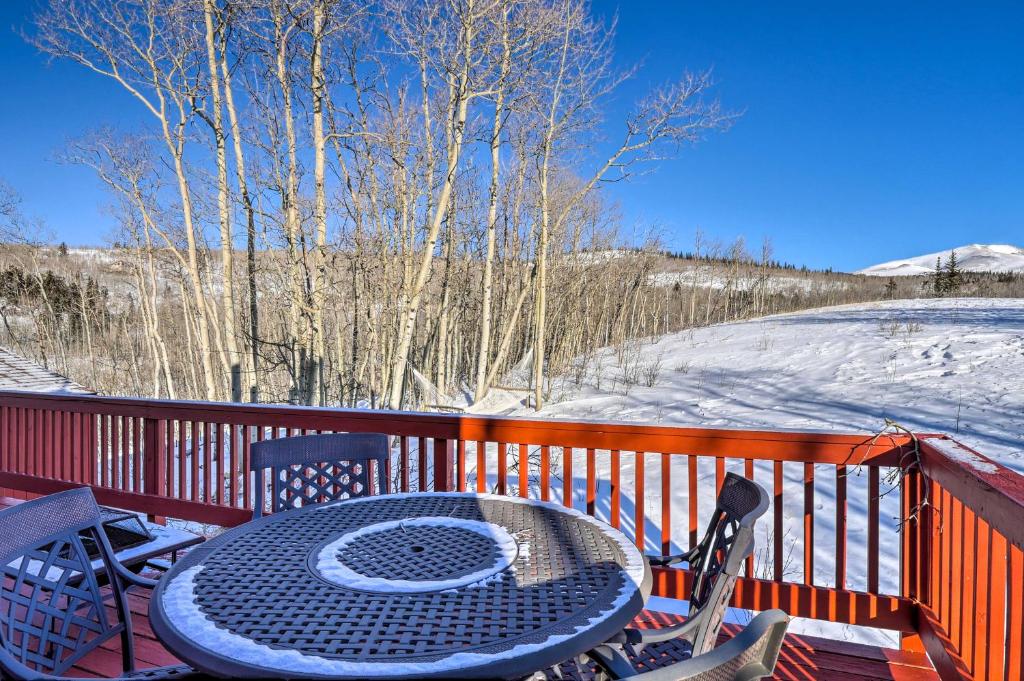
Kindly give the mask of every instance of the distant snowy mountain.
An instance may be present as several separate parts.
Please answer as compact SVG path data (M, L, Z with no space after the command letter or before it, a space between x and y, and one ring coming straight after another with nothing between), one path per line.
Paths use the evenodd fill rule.
M952 249L956 251L959 264L963 271L1016 272L1024 272L1024 249L1010 245L990 245L972 244ZM946 251L882 263L855 272L871 276L909 276L927 274L934 271L937 258L941 257L944 264L948 259L950 253Z

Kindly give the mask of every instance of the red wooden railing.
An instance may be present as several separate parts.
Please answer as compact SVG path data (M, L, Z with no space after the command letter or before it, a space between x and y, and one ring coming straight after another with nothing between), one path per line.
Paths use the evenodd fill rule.
M558 500L601 516L633 537L639 546L667 551L695 541L717 487L729 469L759 480L774 496L767 520L770 542L737 583L734 605L756 611L778 606L795 616L899 631L905 648L925 649L943 675L992 679L1021 677L1021 586L1024 579L1024 479L976 454L983 467L965 467L935 436L921 437L921 466L908 469L891 491L884 482L914 448L911 437L723 430L401 412L366 411L0 392L0 487L36 495L87 483L104 503L162 516L233 526L250 518L253 480L248 471L249 445L256 440L313 432L381 432L394 436L395 454L390 477L402 491L468 489ZM687 593L689 573L683 569L657 569L655 595L682 598ZM900 580L887 580L879 561L886 548L899 546ZM863 507L867 527L850 527L848 506ZM852 578L848 570L854 555L863 557L865 578ZM798 509L801 516L786 539L785 509ZM905 521L896 523L881 507L895 500ZM817 509L816 497L826 486L835 502ZM672 504L685 498L685 510Z
M922 519L912 536L920 559L905 576L907 592L918 602L918 626L928 654L943 678L1024 679L1024 481L1024 477L949 439L934 437L921 440L923 477L916 475L910 493L915 501L927 496Z

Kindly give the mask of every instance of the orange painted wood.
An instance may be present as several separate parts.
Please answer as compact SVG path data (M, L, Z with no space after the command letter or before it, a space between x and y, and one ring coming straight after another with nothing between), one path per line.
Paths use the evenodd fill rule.
M754 480L754 467L752 459L744 459L744 477L749 480ZM754 571L755 569L753 555L749 555L745 561L745 576L750 577L754 576Z
M1024 515L1024 477L977 452L961 445L977 461L976 465L968 465L943 453L931 443L944 438L933 436L921 436L920 443L924 474L934 483L942 485L989 524L1003 534L1011 544L1024 549L1024 523L1019 522Z
M784 581L783 551L784 536L783 523L783 504L784 484L782 463L776 460L773 465L773 488L774 492L773 511L773 577L776 582Z
M180 499L187 499L187 461L184 450L186 438L186 425L184 421L178 420L177 424L178 438L176 445L176 454L178 462L178 492L177 497ZM218 427L218 440L220 432ZM221 448L218 444L218 452Z
M963 614L962 598L964 586L963 559L952 561L951 581L949 585L951 598L947 632L950 639L954 642L957 651L961 650L962 637L961 622ZM964 508L958 499L954 499L952 507L952 521L950 526L951 536L951 547L949 556L964 556L963 536Z
M212 438L213 428L211 424L205 422L200 425L202 436L202 457L204 469L203 482L203 499L211 503L215 503L219 500L218 487L215 483L216 478L213 473L214 469L213 446Z
M190 460L191 478L190 483L190 498L194 500L200 500L201 478L208 474L208 470L200 472L200 465L203 455L200 441L201 433L199 421L191 421L189 428L190 442L188 448ZM234 440L232 431L231 436L230 454L233 460L237 454L234 448ZM232 498L234 495L234 488L232 488Z
M969 551L965 548L963 556L963 569L961 622L960 635L958 642L958 649L971 670L975 669L973 643L974 639L975 593L977 576L976 557L975 552L977 548L975 542L977 525L976 516L970 509L964 508L963 535L963 547L972 547Z
M592 447L586 450L586 512L590 515L595 515L596 495L596 452Z
M230 469L228 463L229 457L234 454L230 449L231 445L225 435L225 430L231 428L220 422L209 424L208 436L210 441L209 452L209 468L203 473L211 478L214 470L217 474L215 483L211 481L211 504L223 505L230 505L230 488L225 491L225 484L230 474ZM205 462L207 454L205 446L202 454ZM182 444L182 452L187 451Z
M867 591L873 593L879 591L879 556L880 552L879 533L879 487L880 479L879 470L876 466L868 468L867 503L868 512L867 517Z
M815 471L813 463L804 463L803 499L804 503L803 522L804 547L803 564L804 583L810 585L814 584L814 483Z
M573 448L562 446L563 475L563 506L573 508Z
M250 493L253 475L250 471L251 434L249 426L244 425L240 427L241 449L241 456L239 461L239 465L241 472L242 497L241 504L243 508L251 508L253 501L253 497Z
M724 482L725 472L725 461L723 457L717 456L719 457L715 457L715 471L716 493L716 498L721 491L722 486Z
M944 681L971 681L973 677L965 662L959 654L956 646L938 621L934 612L927 605L920 605L918 609L917 622L917 629L930 659L940 677Z
M230 462L227 468L230 472L231 478L227 486L229 496L227 503L233 506L239 506L239 476L242 472L242 456L241 439L239 435L239 426L232 423L227 426L227 431L229 439L229 443L228 450L230 454Z
M836 516L835 531L836 550L835 559L835 583L837 590L846 588L847 568L847 513L848 509L847 496L847 466L836 466L836 505L835 512Z
M725 458L744 458L745 472L753 473L753 460L771 460L777 490L783 461L799 461L813 470L813 464L835 466L840 506L847 504L841 478L847 461L863 459L869 475L869 526L865 529L871 557L882 544L876 496L879 467L895 464L908 441L899 437L888 447L872 446L864 436L728 431L619 424L539 421L491 417L330 410L258 405L234 405L0 392L0 459L6 465L0 485L30 496L54 489L55 478L92 483L121 505L136 504L142 512L209 521L218 507L226 525L245 515L225 512L241 509L213 506L213 466L198 466L198 455L191 463L203 471L201 493L191 487L200 483L197 473L188 484L187 436L190 424L222 423L235 439L243 432L242 444L232 448L233 497L220 503L247 506L249 478L242 478L250 428L289 432L386 432L393 435L454 443L465 441L534 443L541 451L550 446L566 447L563 468L566 503L572 505L571 450L687 452L691 542L697 535L698 490L696 456L714 457L716 486L722 482ZM909 523L901 541L902 593L935 610L938 629L984 676L1019 672L1021 615L1013 597L1020 591L1021 569L1013 570L1024 541L1024 478L978 455L980 466L942 453L937 436L920 436L923 468L931 483L932 504L923 510L919 523ZM769 599L799 600L801 611L862 620L878 617L887 597L869 593L865 603L841 588L831 590L785 582L780 574L781 528L776 526L775 564L778 589L768 591ZM681 491L672 488L670 472L674 454L662 454L663 546L671 544L671 500ZM154 472L146 422L161 420L165 425L167 456ZM845 515L837 510L837 586L845 585ZM805 487L805 576L813 571L813 503L808 510ZM621 459L610 470L612 515L621 523ZM596 468L588 455L587 505L596 510ZM910 475L903 503L913 506L924 489L920 479ZM868 559L869 591L878 589L878 565ZM141 494L163 470L168 474L156 494ZM1013 654L1000 661L994 655L1002 635ZM759 601L766 598L761 584L747 586ZM635 516L638 539L642 529L642 502ZM995 565L1000 551L1009 555L1009 565ZM508 486L506 460L498 472ZM434 456L448 457L447 447L440 447ZM997 626L1002 607L1006 626ZM174 484L175 454L179 481ZM998 598L1003 584L1006 598Z
M1017 679L1024 678L1024 551L1011 544L1008 548L1009 554L1007 585L1008 592L1006 625L1007 639L1007 654L1004 666L1006 679Z
M110 428L109 423L110 417L106 415L99 415L100 437L100 463L101 469L100 484L109 487L112 485L111 480L111 472L110 467L111 459L109 450L110 438ZM52 413L48 413L48 421L47 425L48 429L52 428ZM51 431L48 446L52 448L52 438L53 432ZM48 469L46 477L52 477L52 472Z
M687 456L688 498L688 522L689 544L691 548L697 545L698 539L698 503L697 470L697 460L695 456ZM671 499L671 489L663 489L663 500Z
M621 503L620 472L620 450L611 450L610 455L610 487L609 491L610 501L610 507L609 524L617 530L620 526Z
M545 501L550 501L550 490L551 482L550 477L551 471L550 450L550 446L543 444L540 448L540 498Z
M910 632L914 631L914 602L904 597L881 595L793 583L780 583L773 580L740 577L737 581L731 606L758 611L773 608L781 608L791 615ZM684 569L655 567L652 572L654 577L652 595L669 598L686 599L690 593L691 573Z
M645 485L644 452L635 452L634 467L635 476L634 481L634 525L635 529L634 540L637 547L643 552L645 546L646 504Z
M29 474L43 475L43 460L41 410L30 410L28 421L29 432L28 434L29 444L28 448L29 452Z
M83 465L82 456L81 425L82 413L71 413L71 419L72 423L70 435L71 453L70 461L71 465L71 471L68 479L76 481L82 481L84 476L82 474ZM26 427L31 429L31 414L26 414ZM25 455L29 455L28 450Z
M529 448L527 444L521 443L518 446L518 471L519 475L518 486L518 492L520 497L525 498L529 495Z
M162 498L136 492L106 488L101 486L91 486L97 501L101 504L152 515L170 517L229 527L244 523L252 519L252 510L230 508L226 506L218 506L185 499ZM50 494L68 489L86 486L78 482L49 479L17 473L0 472L0 488L9 488L33 494Z
M885 465L895 463L909 441L908 437L894 436L888 449L872 441L871 436L771 431L743 431L617 423L597 423L582 421L547 421L489 416L299 407L294 406L152 400L78 395L53 395L0 391L0 404L77 412L116 414L254 425L317 429L342 432L385 432L390 434L492 441L526 441L536 444L556 444L580 448L613 449L628 441L632 450L682 452L711 456L841 464L851 460L863 461L864 465Z
M985 642L984 648L988 657L986 664L991 679L999 678L1003 673L1004 669L1007 634L1006 620L1007 616L1008 574L1008 544L1001 534L989 528L991 543L991 570L988 603L989 636Z
M467 488L467 480L466 451L466 444L464 440L459 440L457 444L457 491L461 492L465 492Z
M671 528L672 524L671 511L672 488L671 477L671 455L667 453L661 453L661 460L661 540L661 549L662 555L669 555L671 551ZM695 498L691 497L691 503L695 503Z
M408 437L402 436L400 439L400 474L401 492L407 492L410 490L410 477L409 444Z
M417 438L417 455L418 491L427 491L427 437L421 436ZM501 493L505 493L503 489Z
M476 470L477 492L484 493L488 492L487 483L486 448L486 443L481 441L476 441L476 451L477 465Z

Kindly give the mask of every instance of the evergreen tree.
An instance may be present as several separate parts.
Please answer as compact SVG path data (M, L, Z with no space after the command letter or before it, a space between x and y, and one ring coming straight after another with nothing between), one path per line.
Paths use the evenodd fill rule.
M959 266L955 250L952 250L948 259L945 272L945 288L946 292L954 294L959 290L963 282L962 271Z
M932 282L935 295L941 296L945 294L946 290L946 273L942 266L941 256L937 257L935 269Z

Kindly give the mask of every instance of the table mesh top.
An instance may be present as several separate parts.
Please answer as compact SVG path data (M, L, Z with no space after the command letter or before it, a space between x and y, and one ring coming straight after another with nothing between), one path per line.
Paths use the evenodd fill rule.
M500 552L492 539L479 532L459 527L439 525L401 527L381 530L355 539L337 552L335 558L339 563L361 575L381 580L398 579L423 582L448 580L485 569L497 563Z
M194 578L195 604L217 626L271 648L289 649L320 657L365 662L428 662L461 652L496 654L522 644L543 643L548 637L570 634L623 605L615 599L636 590L623 570L626 558L622 547L599 526L549 505L527 504L493 497L418 494L344 503L278 515L228 536L180 562L171 579L183 569L203 565ZM349 588L328 580L317 571L318 556L325 546L354 531L357 537L333 553L345 568L374 579L443 580L472 573L501 562L494 539L454 523L390 528L387 521L429 517L475 521L496 525L514 538L517 550L511 564L483 581L453 589L438 588L421 592L393 592L385 588ZM388 528L377 532L371 526L382 523Z

